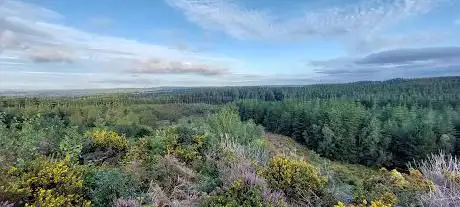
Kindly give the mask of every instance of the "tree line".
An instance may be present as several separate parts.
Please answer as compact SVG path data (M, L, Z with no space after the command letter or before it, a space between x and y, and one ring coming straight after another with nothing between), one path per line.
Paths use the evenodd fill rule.
M280 102L271 102L252 100L242 101L238 103L240 114L243 120L253 119L270 131L289 136L303 143L320 154L332 159L368 165L374 165L390 167L404 167L407 162L424 158L428 154L441 151L460 154L460 138L456 132L460 129L460 107L454 107L447 105L441 109L435 109L427 107L400 105L392 105L367 107L357 101L349 100L323 100L317 99L310 101L298 101L292 100Z

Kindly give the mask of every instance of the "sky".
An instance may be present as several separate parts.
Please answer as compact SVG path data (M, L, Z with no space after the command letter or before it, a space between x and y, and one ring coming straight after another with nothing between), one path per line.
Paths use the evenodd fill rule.
M104 88L140 88L166 86L217 86L337 83L368 80L383 80L395 78L409 78L460 75L460 0L208 0L64 0L0 0L0 90L77 89Z

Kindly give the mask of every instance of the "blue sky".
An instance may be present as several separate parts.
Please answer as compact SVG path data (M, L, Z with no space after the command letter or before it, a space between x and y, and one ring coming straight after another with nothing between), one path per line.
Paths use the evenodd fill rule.
M311 1L289 0L145 0L100 0L96 1L82 0L0 0L0 90L155 87L160 86L207 86L330 83L369 80L381 80L399 77L409 78L435 76L460 75L460 0L321 0Z

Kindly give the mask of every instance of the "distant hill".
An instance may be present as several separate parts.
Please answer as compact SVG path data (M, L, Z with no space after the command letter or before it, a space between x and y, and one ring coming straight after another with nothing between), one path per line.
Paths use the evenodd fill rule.
M449 76L447 77L415 78L415 79L396 78L383 81L362 81L346 83L335 83L333 84L327 83L304 85L270 85L248 86L219 86L211 87L213 86L201 87L182 87L178 86L147 88L123 88L101 89L74 89L64 90L66 89L58 90L10 90L0 91L0 96L16 96L39 97L75 97L96 95L113 94L121 93L126 94L145 94L166 93L176 91L188 91L200 89L229 88L290 88L314 86L334 86L341 85L345 86L354 85L368 85L383 84L387 83L390 84L413 83L420 85L423 85L435 81L444 82L442 81L453 82L460 81L460 76Z

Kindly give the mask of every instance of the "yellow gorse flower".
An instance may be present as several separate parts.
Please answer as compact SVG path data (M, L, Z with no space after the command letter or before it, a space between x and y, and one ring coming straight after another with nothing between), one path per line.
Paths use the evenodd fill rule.
M303 190L317 192L321 191L327 182L327 178L320 175L319 170L314 167L306 162L305 161L289 159L285 156L277 155L270 160L267 167L263 173L267 180L274 188L282 190L288 193L292 193L299 192L299 190ZM304 189L297 189L302 188Z
M98 146L104 148L111 148L119 150L126 150L128 147L128 143L127 139L123 136L113 131L109 131L105 129L95 129L87 133L87 136Z
M13 166L10 170L12 180L8 183L7 192L12 195L16 195L17 198L25 202L25 206L45 206L49 207L68 206L91 206L90 202L84 199L83 190L83 171L76 166L72 166L70 162L70 156L66 156L64 159L55 161L42 157L36 160L24 169L19 169Z

